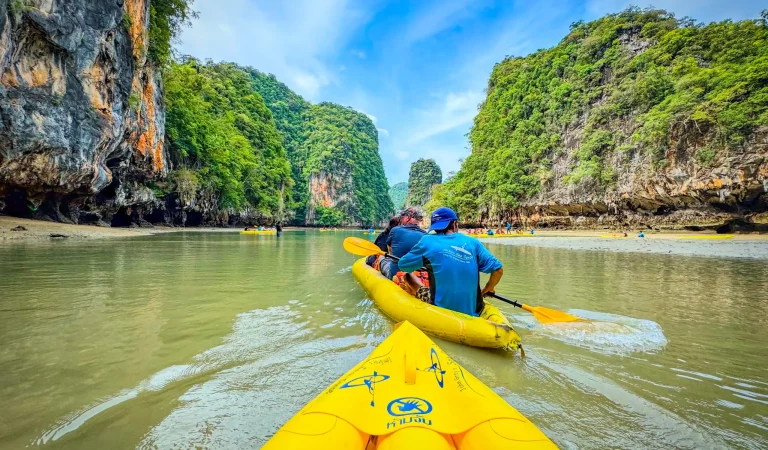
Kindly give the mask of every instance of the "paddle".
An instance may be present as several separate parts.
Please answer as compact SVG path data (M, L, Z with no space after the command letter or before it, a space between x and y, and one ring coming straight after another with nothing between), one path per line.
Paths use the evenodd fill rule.
M511 300L494 293L488 295L492 297L532 313L536 319L543 323L570 322L583 320L575 316L549 308L541 307L534 307ZM343 243L343 248L349 253L360 256L383 255L387 256L395 260L399 260L399 258L382 251L378 246L371 242L360 238L352 237L347 237Z
M514 300L508 299L497 294L493 293L488 295L490 296L525 310L533 314L536 319L543 323L571 322L576 321L581 321L581 318L556 310L544 307L536 306L528 306L530 305L520 303Z

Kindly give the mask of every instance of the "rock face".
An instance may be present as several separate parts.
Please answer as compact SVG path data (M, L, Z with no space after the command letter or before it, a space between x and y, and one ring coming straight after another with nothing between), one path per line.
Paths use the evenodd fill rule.
M148 39L149 0L19 0L0 2L0 171L0 211L16 215L78 223L109 223L117 216L130 216L134 211L158 202L153 193L143 183L167 176L168 163L163 144L165 118L162 86L158 71L147 63L146 51Z
M721 232L755 230L768 231L763 215L768 211L768 99L766 95L768 46L752 44L768 40L768 27L764 20L726 21L701 25L687 19L679 20L665 11L632 7L588 23L577 22L558 45L521 57L507 57L494 67L470 135L472 150L456 177L445 184L449 199L467 223L503 223L509 221L527 227L632 228L667 228L712 229Z
M442 183L442 173L440 168L433 159L420 159L412 163L409 173L408 192L405 201L405 207L411 207L413 206L421 208L429 201L432 186Z
M542 186L541 191L517 210L515 219L526 226L542 226L588 228L609 227L688 229L712 229L724 232L743 230L757 230L768 231L764 217L768 208L768 127L762 127L736 151L722 151L707 165L702 164L694 157L706 141L690 134L674 136L675 151L667 152L664 168L659 169L647 152L615 152L607 162L616 172L617 181L607 189L595 183L568 184L564 181L574 163L571 157L575 152L569 151L554 160L552 180ZM574 131L570 145L578 147L578 131Z

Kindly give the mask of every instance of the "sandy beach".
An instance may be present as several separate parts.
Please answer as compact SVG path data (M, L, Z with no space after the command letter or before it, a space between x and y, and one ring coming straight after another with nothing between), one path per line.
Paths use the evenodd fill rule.
M723 236L712 233L650 233L639 239L635 233L625 238L618 233L575 230L577 231L535 231L535 236L515 237L499 237L480 239L487 244L531 246L577 250L646 253L714 257L727 257L768 259L768 234L752 234L734 235L727 239L718 239Z
M190 232L237 232L241 228L180 228L164 227L142 228L116 228L85 225L77 225L26 219L7 216L0 216L0 242L17 241L47 241L53 239L96 239L132 237L183 231Z

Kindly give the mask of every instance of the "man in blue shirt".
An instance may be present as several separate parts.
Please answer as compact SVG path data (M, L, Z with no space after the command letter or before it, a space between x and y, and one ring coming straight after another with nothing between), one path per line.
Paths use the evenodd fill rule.
M443 207L432 212L430 230L437 233L425 235L399 262L399 270L406 272L412 272L422 267L426 268L429 274L430 296L436 306L475 316L479 316L484 306L483 298L486 294L495 292L495 288L503 274L502 264L476 239L458 233L458 217L452 209ZM482 291L479 285L479 272L492 274Z
M423 214L417 209L411 207L399 212L400 221L400 225L391 229L386 242L388 253L396 257L401 257L410 251L427 232L419 226L423 219ZM390 258L384 258L380 264L380 272L391 280L398 271L396 261Z

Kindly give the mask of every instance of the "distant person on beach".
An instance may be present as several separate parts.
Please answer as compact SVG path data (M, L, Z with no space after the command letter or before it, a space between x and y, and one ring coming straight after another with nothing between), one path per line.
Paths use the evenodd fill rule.
M644 238L645 236L643 231L642 231L638 234L638 238Z
M507 222L506 227L506 234L510 234L511 227L511 223Z
M276 225L275 230L276 228L277 237L280 237L283 230L283 228L280 222L279 221Z

